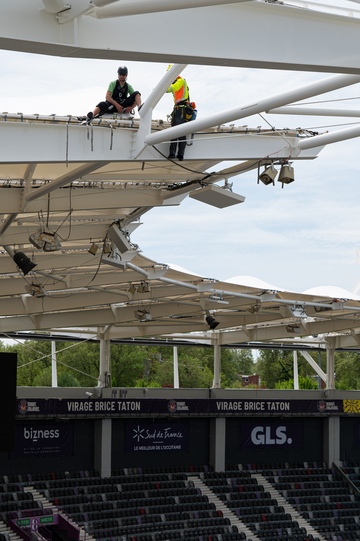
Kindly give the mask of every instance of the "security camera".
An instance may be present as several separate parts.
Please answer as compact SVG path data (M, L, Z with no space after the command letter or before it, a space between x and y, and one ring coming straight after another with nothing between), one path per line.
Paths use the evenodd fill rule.
M89 398L91 398L93 395L93 393L89 392L85 392L86 396Z

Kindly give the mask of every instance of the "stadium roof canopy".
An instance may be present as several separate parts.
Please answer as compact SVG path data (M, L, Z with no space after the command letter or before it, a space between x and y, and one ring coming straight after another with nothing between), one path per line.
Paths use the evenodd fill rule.
M90 124L79 122L77 118L4 113L0 115L0 213L3 217L0 234L0 332L54 332L90 329L106 339L158 336L211 331L213 340L220 345L243 342L258 342L326 334L333 347L358 347L360 343L360 298L339 290L329 293L313 291L303 294L285 291L270 285L237 280L222 282L150 260L130 239L143 214L156 206L178 205L187 196L221 208L241 203L244 197L229 190L228 179L243 172L276 163L285 168L289 160L313 160L325 144L359 135L356 131L318 135L297 130L275 131L244 128L226 123L360 81L358 58L344 53L355 41L359 25L358 12L329 15L305 8L299 2L286 6L279 2L192 1L191 11L196 29L179 48L162 32L146 32L142 27L162 28L166 34L176 32L176 27L167 23L167 10L177 8L176 26L189 21L188 12L169 1L153 3L74 0L71 5L62 0L42 0L40 9L26 0L17 0L3 6L0 24L0 48L27 52L95 58L126 58L147 61L168 61L170 56L178 61L158 84L140 112L140 119L127 116L97 120ZM173 128L151 118L152 110L173 78L180 73L187 62L208 64L322 71L343 73L263 101L190 123L194 132L183 165L166 159L169 140L179 135L184 125ZM310 22L315 23L322 46L314 52L312 40L305 40L298 49L283 47L297 35L302 35ZM136 51L120 50L115 29L121 16L132 17L136 24L123 25L121 47L134 46L134 40L126 37L126 32L136 33ZM259 32L255 48L243 47L244 43L254 42L247 32L262 26L272 29L272 47L270 52L267 37ZM229 30L223 33L220 44L207 39L213 28L221 27L223 17ZM238 164L224 169L220 162L232 160ZM176 47L171 54L163 50L164 42ZM291 171L285 170L284 183L291 182ZM203 9L207 10L207 24L202 26ZM231 29L234 24L238 38L235 43Z

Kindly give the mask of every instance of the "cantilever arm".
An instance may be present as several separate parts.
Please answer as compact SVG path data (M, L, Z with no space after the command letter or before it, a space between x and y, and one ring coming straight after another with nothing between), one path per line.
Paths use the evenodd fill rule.
M151 0L123 1L114 2L111 0L94 0L92 3L96 6L106 6L104 7L96 7L94 10L94 16L100 19L120 17L122 16L139 15L150 13L161 12L194 8L246 2L252 1L254 0L166 0Z

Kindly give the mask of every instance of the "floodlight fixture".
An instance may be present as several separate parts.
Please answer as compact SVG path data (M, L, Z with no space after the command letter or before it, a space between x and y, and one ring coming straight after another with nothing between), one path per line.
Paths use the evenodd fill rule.
M105 242L103 248L103 254L106 255L111 254L112 251L111 246L109 243Z
M34 233L29 236L29 241L36 247L34 248L40 249L42 250L44 246L45 242L42 238L42 232L41 230Z
M44 298L42 297L46 296L46 292L44 290L40 285L32 283L32 284L29 285L25 287L26 291L32 296L40 298Z
M108 231L108 235L119 251L121 255L122 254L132 249L132 246L129 240L129 236L125 231L121 230L117 224L113 224Z
M22 271L24 275L26 275L34 269L37 265L37 264L31 261L26 255L26 254L20 251L18 251L14 253L13 259L15 263L21 271Z
M131 284L128 290L129 293L134 294L136 291L136 287L134 286L135 285L131 283Z
M299 325L293 325L291 324L286 326L286 331L289 333L293 333L300 334L300 332L301 330Z
M257 313L261 311L261 306L258 304L253 304L255 305L251 305L248 311L252 314Z
M151 313L146 310L143 310L139 309L134 311L135 318L142 322L147 321L151 321L152 319Z
M282 189L284 185L285 184L289 184L295 180L294 175L294 170L291 164L282 164L279 176L278 181L282 183Z
M93 255L95 255L96 254L98 250L98 246L93 242L89 249L88 250L89 253Z
M265 184L266 185L272 184L275 185L274 181L278 173L278 172L274 167L272 163L271 166L267 167L262 173L258 175L258 182L259 184L259 180Z
M144 281L143 288L143 292L145 293L149 293L151 290L149 283L145 282Z
M293 306L289 307L289 309L294 318L306 318L307 316L304 306L300 304L294 304Z
M29 240L37 249L41 249L46 252L56 251L61 249L61 245L56 234L48 231L39 230L29 236Z

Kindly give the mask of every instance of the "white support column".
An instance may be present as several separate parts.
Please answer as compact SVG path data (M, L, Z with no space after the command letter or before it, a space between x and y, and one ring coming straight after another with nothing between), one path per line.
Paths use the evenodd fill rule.
M335 389L335 384L334 373L335 375L334 356L335 350L334 348L327 345L326 349L327 355L327 375L326 388L329 389Z
M293 369L294 375L293 373L294 379L294 389L297 390L299 389L298 369L298 363L297 352L295 349L293 352Z
M55 341L51 341L51 349L52 369L52 387L56 387L58 386L57 375L56 353L56 343Z
M99 376L99 380L98 387L105 387L109 386L108 378L110 373L110 340L100 339L100 357Z
M221 352L220 345L217 339L214 342L214 371L213 388L221 388Z
M139 112L140 118L140 122L139 129L135 135L134 154L133 158L137 158L147 146L144 142L145 137L151 132L151 128L152 112L170 85L183 70L186 66L186 64L174 64L165 74L163 77L152 91L146 101L142 106Z
M174 346L173 349L173 361L174 381L174 388L178 389L179 387L179 379L178 360L178 350L176 346Z

